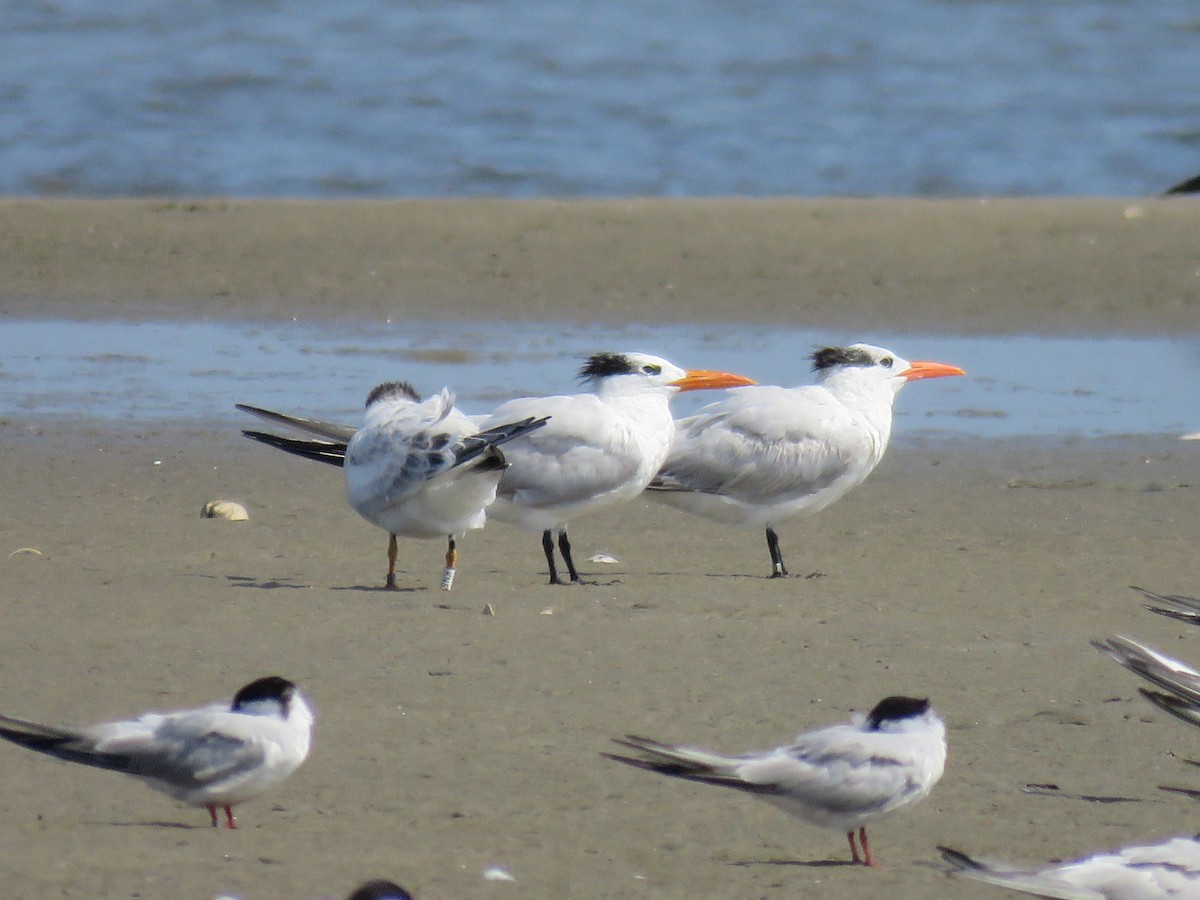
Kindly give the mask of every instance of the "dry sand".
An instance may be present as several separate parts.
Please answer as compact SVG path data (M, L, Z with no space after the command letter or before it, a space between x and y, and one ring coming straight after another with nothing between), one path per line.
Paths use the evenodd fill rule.
M1168 592L1200 592L1198 447L1163 435L1096 441L945 441L898 445L864 486L816 518L780 529L790 568L825 576L771 581L761 534L722 529L643 500L576 522L577 558L607 551L620 563L583 565L597 585L548 588L537 538L498 523L465 539L456 590L437 592L441 547L435 542L402 544L403 593L380 592L386 537L346 508L338 473L241 440L233 417L206 431L13 418L0 424L4 515L0 522L0 711L70 724L216 700L255 676L279 672L301 683L319 714L313 757L280 791L241 808L239 832L208 829L207 817L109 773L84 770L0 745L0 877L11 897L339 897L364 878L386 875L409 885L420 899L492 897L999 897L997 890L948 880L932 866L938 842L1013 861L1038 861L1195 831L1193 802L1156 785L1200 786L1185 759L1196 735L1143 703L1133 678L1090 649L1088 639L1123 632L1200 663L1200 635L1141 610L1130 583ZM0 295L9 316L151 317L482 317L782 322L982 332L1194 332L1200 329L1200 207L1186 201L435 203L114 203L0 202ZM890 693L929 694L949 724L948 773L929 800L870 829L880 869L844 866L846 841L733 793L655 778L602 760L609 737L631 731L733 751L775 745L798 731L840 720ZM249 506L249 523L201 519L205 501L229 497ZM509 870L516 883L485 881L492 865ZM1058 797L1026 792L1030 783L1059 785ZM1080 796L1122 796L1131 802L1099 803Z

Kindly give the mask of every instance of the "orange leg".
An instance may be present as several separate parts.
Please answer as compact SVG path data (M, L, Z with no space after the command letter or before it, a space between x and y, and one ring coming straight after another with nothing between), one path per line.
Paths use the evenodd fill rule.
M398 551L396 535L390 533L387 553L389 566L385 584L385 589L390 590L397 590L395 572L395 568L398 555Z
M859 838L862 846L864 858L864 865L871 867L876 865L871 853L867 837L865 826L859 828Z

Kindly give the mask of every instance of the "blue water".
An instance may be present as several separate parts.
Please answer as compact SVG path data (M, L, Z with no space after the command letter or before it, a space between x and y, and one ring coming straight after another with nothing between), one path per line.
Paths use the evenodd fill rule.
M404 324L337 325L24 321L3 324L6 351L0 358L0 416L24 421L49 417L143 423L226 423L231 430L256 424L232 408L238 402L357 425L366 393L379 381L406 378L425 395L449 385L465 411L482 414L510 397L576 391L575 373L585 355L603 349L650 351L690 368L724 368L769 383L791 385L810 382L807 357L816 346L868 339L908 357L955 363L968 370L968 377L915 382L897 399L896 439L957 437L1092 437L1120 434L1178 434L1200 430L1200 340L954 337L888 334L851 334L737 327L632 327L621 329L494 323L478 328ZM715 397L699 392L677 396L673 406L682 415Z
M304 197L730 195L1145 195L1200 171L1200 6L1176 0L778 0L553 0L351 0L280 3L273 0L121 0L0 0L0 193L47 195L211 195Z

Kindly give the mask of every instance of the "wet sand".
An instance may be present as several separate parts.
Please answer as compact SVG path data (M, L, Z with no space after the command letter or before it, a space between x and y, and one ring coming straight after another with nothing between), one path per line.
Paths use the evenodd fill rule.
M386 537L346 508L338 471L273 453L238 437L235 414L206 430L17 418L0 423L5 516L0 521L0 711L67 724L208 702L273 671L300 682L319 715L312 759L280 790L241 808L239 832L208 829L206 816L109 773L84 770L2 745L0 874L13 897L337 897L368 876L394 877L422 897L998 897L997 890L947 880L933 866L938 842L1010 861L1039 861L1194 831L1194 802L1156 785L1200 786L1186 759L1195 734L1143 703L1135 679L1090 649L1088 639L1122 632L1199 663L1200 640L1186 627L1143 611L1129 585L1200 594L1198 447L1165 434L1096 441L900 442L866 484L818 517L780 528L789 568L824 577L770 580L762 534L729 530L643 500L580 520L571 528L579 559L610 553L618 564L584 563L591 585L546 587L538 538L499 523L466 538L454 592L438 592L439 542L403 542L401 593L380 592ZM1187 202L748 202L277 204L40 203L0 202L1 291L8 315L244 318L507 317L771 322L1004 333L1196 332L1199 208ZM949 725L950 763L931 799L870 829L878 870L846 866L846 841L734 793L656 778L601 759L609 738L629 731L731 751L774 746L801 730L835 722L891 693L929 694ZM200 506L221 497L248 505L249 523L201 519ZM491 865L510 871L516 883L485 881ZM1025 791L1027 784L1057 784L1059 797Z

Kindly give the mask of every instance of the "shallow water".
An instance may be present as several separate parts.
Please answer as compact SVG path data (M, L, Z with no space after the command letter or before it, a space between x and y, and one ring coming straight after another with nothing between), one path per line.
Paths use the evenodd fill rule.
M425 395L450 385L465 411L481 414L510 397L576 391L574 375L586 354L602 349L653 351L689 368L728 368L766 383L795 384L810 382L807 356L817 346L863 340L889 347L909 359L930 359L962 365L969 377L913 383L897 399L896 437L1101 436L1119 434L1177 434L1200 429L1200 340L926 336L911 334L851 334L735 326L582 328L553 324L488 323L486 329L429 324L289 324L20 321L3 324L5 351L0 361L0 415L11 418L68 417L139 422L220 420L234 429L254 422L232 408L238 402L353 424L359 421L366 392L379 381L404 378ZM713 398L700 392L678 396L673 408L683 415Z
M282 4L266 0L195 4L149 0L10 0L0 5L0 193L89 196L200 195L334 197L454 196L971 195L1141 195L1157 192L1200 169L1200 9L1174 0L826 0L819 2L616 0L455 0L396 3L374 0Z

